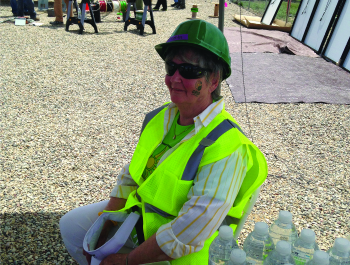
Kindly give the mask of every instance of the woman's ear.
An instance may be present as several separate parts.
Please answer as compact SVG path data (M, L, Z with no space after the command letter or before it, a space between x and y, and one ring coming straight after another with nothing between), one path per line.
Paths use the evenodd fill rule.
M211 86L210 84L210 93L211 93L216 89L219 84L219 80L220 74L219 72L215 73L211 73L210 82Z

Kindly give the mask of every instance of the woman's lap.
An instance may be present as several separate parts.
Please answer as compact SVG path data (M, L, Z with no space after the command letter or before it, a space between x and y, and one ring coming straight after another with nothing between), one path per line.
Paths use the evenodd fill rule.
M72 210L65 214L60 220L59 224L62 238L65 244L70 255L80 264L86 264L85 258L82 253L83 249L83 240L86 233L98 217L98 212L102 212L105 208L108 202L108 200L97 203L80 207Z

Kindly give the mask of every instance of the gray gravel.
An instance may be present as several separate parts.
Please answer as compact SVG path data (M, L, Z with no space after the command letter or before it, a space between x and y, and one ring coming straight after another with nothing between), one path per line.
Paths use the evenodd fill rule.
M130 26L127 32L123 31L124 23L116 21L116 14L102 14L102 23L98 24L99 33L95 35L92 27L87 24L84 34L78 35L78 25L71 26L69 33L62 27L51 27L46 13L39 11L42 27L31 26L17 27L12 23L0 23L0 156L1 264L69 264L73 262L67 253L59 236L58 221L63 214L75 207L107 199L120 168L130 160L137 141L144 114L170 99L164 81L164 67L162 61L153 48L155 44L166 41L177 25L191 16L189 3L186 10L173 10L170 6L167 12L155 12L155 19L157 34L153 35L147 25L144 36L140 36L134 26ZM241 244L256 221L264 221L270 224L277 216L279 210L290 210L299 232L304 228L314 228L321 249L326 250L332 245L336 237L342 237L350 233L350 165L350 135L350 105L304 104L235 104L227 85L223 83L222 88L226 101L226 107L266 156L269 166L269 175L263 187L258 201L246 224L239 240ZM207 17L214 14L214 4L199 0L199 17L216 24L218 19ZM226 8L225 27L238 26L232 20L233 15L239 13L238 7L232 3ZM9 6L1 6L0 20L10 17L11 11Z

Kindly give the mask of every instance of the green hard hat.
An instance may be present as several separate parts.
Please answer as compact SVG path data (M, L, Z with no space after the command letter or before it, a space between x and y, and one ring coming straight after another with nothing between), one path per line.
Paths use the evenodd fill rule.
M169 50L169 48L180 45L187 45L192 46L203 49L212 53L217 56L220 61L224 62L223 80L227 78L231 75L231 66L230 68L231 60L227 40L221 31L217 27L210 23L202 20L191 20L180 23L166 43L159 44L154 47L164 61Z

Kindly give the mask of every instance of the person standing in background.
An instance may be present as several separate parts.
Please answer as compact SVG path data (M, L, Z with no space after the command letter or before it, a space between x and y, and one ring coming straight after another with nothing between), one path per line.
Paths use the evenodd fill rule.
M177 5L175 7L179 9L185 9L186 8L185 5L185 0L178 0Z
M13 15L13 16L17 16L17 1L15 0L11 0L10 3Z
M170 7L176 7L178 3L178 0L174 0L174 3L170 5L172 6Z
M17 16L22 17L24 16L24 7L25 3L28 9L28 12L30 16L30 18L34 20L34 21L38 21L41 19L37 18L36 13L34 8L34 4L33 0L17 0Z
M62 4L62 0L54 0L54 5L55 21L51 21L50 24L54 26L58 26L63 25L63 15ZM67 12L68 14L68 10L69 0L64 0L65 3L67 8ZM71 12L70 16L72 17L73 15L73 11L71 7Z
M18 12L17 9L18 11L17 5L17 1L15 0L11 0L10 3L12 10L13 16L17 16ZM28 11L27 3L25 1L24 4L24 15L28 15L29 14Z
M163 8L160 10L165 11L167 10L167 0L158 0L155 7L154 6L153 11L159 11L160 6L162 5Z

